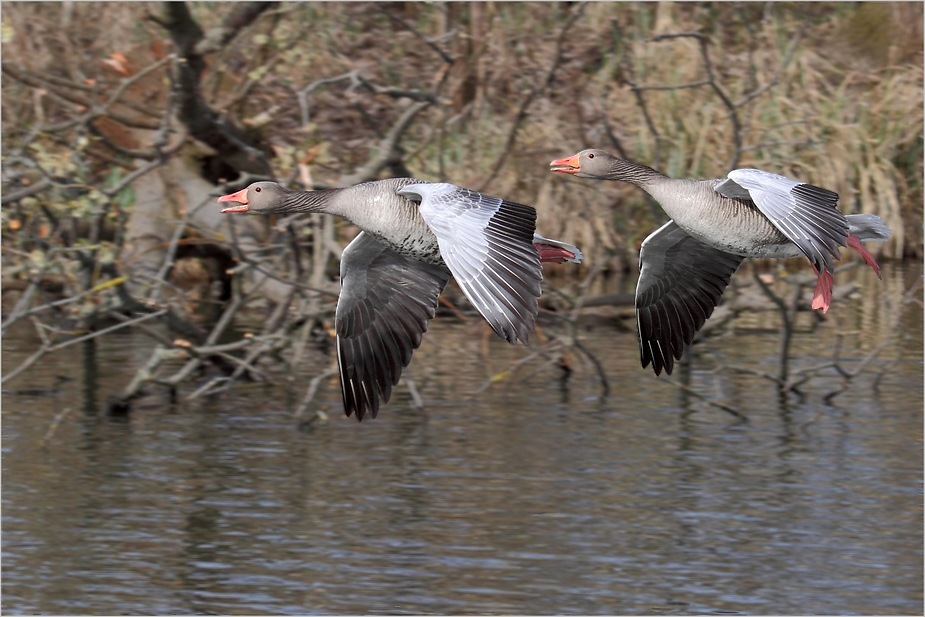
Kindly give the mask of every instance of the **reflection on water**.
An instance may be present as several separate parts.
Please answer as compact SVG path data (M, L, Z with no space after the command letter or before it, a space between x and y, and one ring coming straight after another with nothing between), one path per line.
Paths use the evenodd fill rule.
M124 386L152 348L145 336L128 334L59 353L8 385L21 390L48 388L62 374L57 392L3 396L3 611L8 614L43 612L78 614L147 613L688 613L692 612L922 614L922 311L914 306L905 317L904 340L885 352L829 407L820 398L841 381L829 373L806 384L804 398L779 399L770 383L754 376L708 373L708 361L695 358L689 384L699 392L749 414L744 424L640 370L634 333L604 325L584 330L585 343L601 360L611 380L611 394L602 400L593 369L577 358L578 371L566 382L545 370L472 398L485 379L525 353L492 339L488 364L480 354L481 323L436 319L411 368L429 411L414 411L402 386L377 420L358 424L339 415L339 392L333 379L318 393L332 420L303 433L294 429L289 410L307 382L240 388L218 400L169 406L155 393L127 419L101 416L100 399ZM889 267L876 293L834 307L824 324L795 342L796 363L804 367L829 357L838 331L854 333L843 341L841 356L853 365L882 339L904 287L902 271ZM762 328L742 327L707 346L721 361L774 372L777 335ZM3 339L3 369L11 370L35 344L25 331ZM328 357L310 357L308 373L328 367ZM68 409L45 446L41 443L54 417ZM876 373L889 366L875 389Z

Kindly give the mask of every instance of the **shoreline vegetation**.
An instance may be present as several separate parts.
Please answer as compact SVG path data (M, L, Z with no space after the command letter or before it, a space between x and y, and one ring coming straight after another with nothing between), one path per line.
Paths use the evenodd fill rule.
M555 354L582 350L575 328L583 306L607 301L589 296L595 277L634 271L640 242L668 218L640 190L614 183L571 182L548 172L548 160L588 147L600 147L680 178L720 177L735 166L765 169L837 191L843 213L876 213L894 231L890 241L869 247L878 260L923 258L923 111L922 4L910 3L144 3L12 3L5 3L2 20L3 240L3 331L30 321L43 343L28 363L71 343L131 325L151 334L159 349L111 407L126 410L145 384L157 383L173 392L193 375L210 375L189 396L214 395L242 379L263 380L259 364L286 354L294 367L309 342L325 339L338 289L337 261L356 229L326 217L223 217L215 198L261 178L304 187L342 186L395 175L446 181L536 207L538 230L580 246L586 257L583 267L551 272L542 303L562 332L537 359L552 364ZM750 267L761 290L778 307L784 332L801 304L800 288L782 300L767 283L787 274L806 275L804 263L788 262L781 268L760 263ZM264 315L262 331L235 340L229 327L243 310ZM460 317L469 311L459 294L447 293L442 302ZM782 342L782 367L775 377L784 392L793 382ZM167 360L182 360L179 371L159 374ZM29 368L25 363L6 372L4 382ZM305 411L317 385L315 381L298 410ZM913 286L907 304L922 295Z

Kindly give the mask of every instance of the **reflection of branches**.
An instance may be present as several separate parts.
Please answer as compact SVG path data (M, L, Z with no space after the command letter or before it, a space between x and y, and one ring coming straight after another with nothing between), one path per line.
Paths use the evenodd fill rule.
M796 281L791 299L789 304L782 298L773 292L769 285L762 279L757 269L753 269L754 279L769 299L778 307L782 322L780 346L778 359L779 363L778 382L782 389L787 382L789 370L790 344L792 340L797 304L802 293L803 285L802 281Z
M858 364L853 370L848 370L843 367L836 356L832 366L842 378L842 383L840 387L826 394L823 398L826 402L845 391L849 386L852 380L862 373L873 360L888 346L894 344L894 338L901 328L906 309L909 305L918 302L918 292L922 285L922 276L904 293L900 308L896 313L894 322L891 327L888 334L881 343L872 349Z
M322 420L326 419L326 415L319 411L309 420L303 422L303 416L313 400L319 386L322 381L330 378L338 374L338 364L335 362L324 371L311 379L305 394L294 414L294 417L298 425L308 424L316 420Z
M714 401L701 394L692 388L682 383L676 381L666 376L658 380L658 381L670 384L690 395L694 396L709 405L717 408L736 417L741 421L748 422L748 417L736 408Z
M831 361L793 371L790 366L791 353L790 348L795 330L795 315L798 310L807 310L808 306L803 299L805 290L812 287L816 277L812 275L787 277L786 281L793 286L793 292L789 300L777 294L767 283L763 281L755 269L755 279L762 290L778 309L782 320L777 374L773 375L764 371L738 366L718 366L715 371L726 370L737 373L754 375L775 383L782 394L793 392L799 393L799 387L824 370L832 370L842 378L842 383L839 388L831 391L823 397L826 402L848 389L852 380L858 376L892 343L901 328L906 306L918 301L918 292L922 284L921 277L904 293L900 309L896 312L893 324L884 340L872 350L851 370L844 367L840 359L840 336ZM854 263L839 269L839 271L859 265Z
M545 283L544 294L555 294L569 304L568 312L549 314L564 323L568 330L568 334L559 336L552 340L547 340L538 328L536 334L544 343L539 349L511 363L508 368L490 377L475 394L481 393L495 384L509 379L524 366L538 358L543 358L547 361L529 374L531 375L557 364L566 371L566 375L572 372L571 363L568 359L570 352L575 352L588 359L596 373L602 389L602 397L607 397L610 391L608 378L602 364L595 355L580 339L578 324L582 307L587 305L587 297L592 282L603 269L603 262L597 261L583 281L578 286L576 296Z
M509 380L512 377L524 366L539 357L550 357L550 354L563 350L565 347L564 341L560 340L554 340L541 347L537 350L511 363L508 368L493 375L482 384L473 394L473 396L483 393L495 384Z

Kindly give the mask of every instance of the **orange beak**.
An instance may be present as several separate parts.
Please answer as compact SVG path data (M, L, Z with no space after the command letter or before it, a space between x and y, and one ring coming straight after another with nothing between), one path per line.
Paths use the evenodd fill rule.
M220 202L235 202L243 205L224 208L221 213L248 212L247 187L241 190L232 194L221 196L216 200Z
M576 174L580 172L579 154L576 154L570 157L562 159L553 160L550 164L552 172L557 172L571 174Z

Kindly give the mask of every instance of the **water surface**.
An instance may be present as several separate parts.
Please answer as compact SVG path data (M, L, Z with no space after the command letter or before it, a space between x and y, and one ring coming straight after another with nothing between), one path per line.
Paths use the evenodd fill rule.
M611 381L605 398L590 363L575 355L576 372L567 380L533 362L512 381L473 396L485 380L528 352L489 338L487 359L481 354L482 325L437 318L411 366L428 412L416 411L401 385L376 420L361 423L342 417L336 380L325 382L316 399L331 420L307 430L295 430L290 412L312 374L327 368L331 359L317 350L308 356L303 381L238 387L220 398L169 405L156 388L127 419L102 415L102 399L122 388L149 356L153 344L142 334L128 332L62 351L7 385L13 389L49 388L58 374L71 378L46 396L3 395L3 612L8 613L124 614L563 613L670 614L724 612L759 614L922 614L922 310L917 305L904 318L903 336L828 406L822 397L841 383L832 372L806 383L803 397L779 397L771 383L756 376L709 372L712 360L696 357L688 381L697 392L748 414L744 423L640 369L634 332L598 322L582 329L584 343L602 363ZM836 332L843 332L841 358L852 367L887 334L905 285L919 273L887 267L883 281L862 279L878 292L833 307L824 323L810 332L812 316L802 315L794 362L805 367L831 358ZM776 321L766 314L703 346L717 360L773 373L776 365ZM3 367L8 372L35 348L28 330L3 339ZM66 409L58 427L44 444L50 423Z

